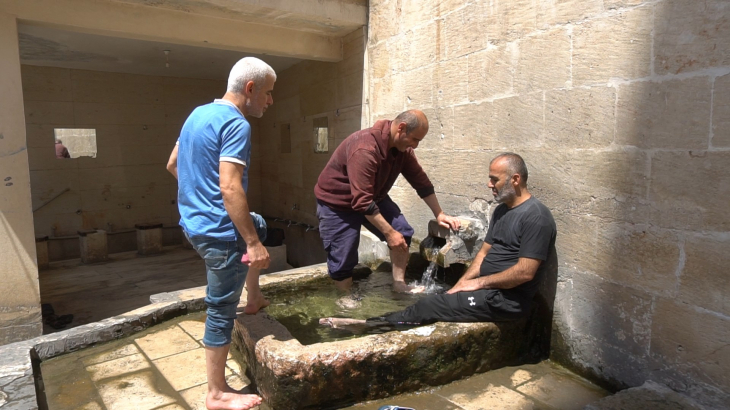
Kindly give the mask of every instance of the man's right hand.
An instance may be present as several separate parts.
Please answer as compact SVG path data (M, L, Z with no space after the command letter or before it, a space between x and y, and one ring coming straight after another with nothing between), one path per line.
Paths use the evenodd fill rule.
M393 229L386 237L386 241L389 248L395 250L400 250L406 252L408 251L408 245L401 233Z
M270 264L270 257L267 250L264 245L260 242L247 246L247 253L249 261L249 266L252 267L262 269L268 268Z

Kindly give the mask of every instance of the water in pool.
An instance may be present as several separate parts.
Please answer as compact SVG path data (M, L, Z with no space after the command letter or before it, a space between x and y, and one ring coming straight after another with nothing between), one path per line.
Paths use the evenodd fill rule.
M366 277L354 281L353 291L360 299L357 307L351 308L344 307L336 302L343 296L336 289L329 278L323 278L292 288L279 287L265 292L272 304L266 308L267 313L285 326L298 341L304 345L350 338L362 335L382 333L396 329L391 325L384 325L375 327L365 326L360 329L336 329L319 325L318 320L323 317L337 317L363 319L379 316L402 309L414 303L426 294L443 293L448 288L444 283L435 278L437 269L435 265L428 268L421 281L408 283L412 285L426 285L425 294L400 294L392 291L392 273L388 271L375 271Z

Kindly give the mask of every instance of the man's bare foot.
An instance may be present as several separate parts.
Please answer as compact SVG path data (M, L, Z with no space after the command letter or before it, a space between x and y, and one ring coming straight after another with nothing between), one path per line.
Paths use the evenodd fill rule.
M248 315L256 314L259 310L264 308L270 305L270 301L266 299L262 295L258 297L249 297L247 303L243 310L245 314L250 314Z
M400 293L422 293L426 290L424 286L409 286L404 282L398 281L393 282L393 291Z
M208 392L206 399L206 407L210 410L246 410L251 409L261 404L262 400L260 396L253 394L240 394L232 392L220 392L216 393L212 392Z
M345 309L356 309L362 306L361 298L355 295L351 294L350 295L346 295L339 298L336 303L340 308Z
M329 326L333 328L337 328L341 326L354 325L358 325L366 323L366 321L361 319L336 318L335 318L329 317L331 318L321 318L318 323L321 325Z

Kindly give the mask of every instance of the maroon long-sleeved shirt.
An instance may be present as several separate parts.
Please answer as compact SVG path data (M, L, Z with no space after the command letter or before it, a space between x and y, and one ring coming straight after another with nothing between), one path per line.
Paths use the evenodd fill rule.
M424 198L434 193L434 188L428 177L419 164L412 148L408 148L405 152L399 152L396 148L388 149L391 121L381 120L375 123L373 127L359 131L347 137L338 147L319 176L314 191L316 198L337 210L349 210L368 215L378 214L379 210L376 203L385 198L401 172L411 186L415 189L420 197Z

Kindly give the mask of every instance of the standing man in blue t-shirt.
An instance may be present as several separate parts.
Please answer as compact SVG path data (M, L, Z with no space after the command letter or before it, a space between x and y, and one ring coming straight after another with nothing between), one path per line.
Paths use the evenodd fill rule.
M269 105L273 104L272 93L276 77L274 70L266 63L256 58L246 57L237 62L231 70L225 95L211 103L196 108L184 123L178 142L171 155L167 169L178 178L178 204L181 217L180 223L187 238L205 261L208 285L206 291L207 316L203 341L205 345L208 386L206 405L208 409L248 409L260 405L261 397L253 394L240 394L226 384L225 365L230 346L233 326L244 283L247 287L247 303L244 312L252 314L269 304L259 289L258 280L260 269L267 268L271 259L262 243L266 233L266 226L262 217L250 212L246 194L251 153L251 127L245 116L261 117ZM245 253L250 261L246 265L241 261Z

